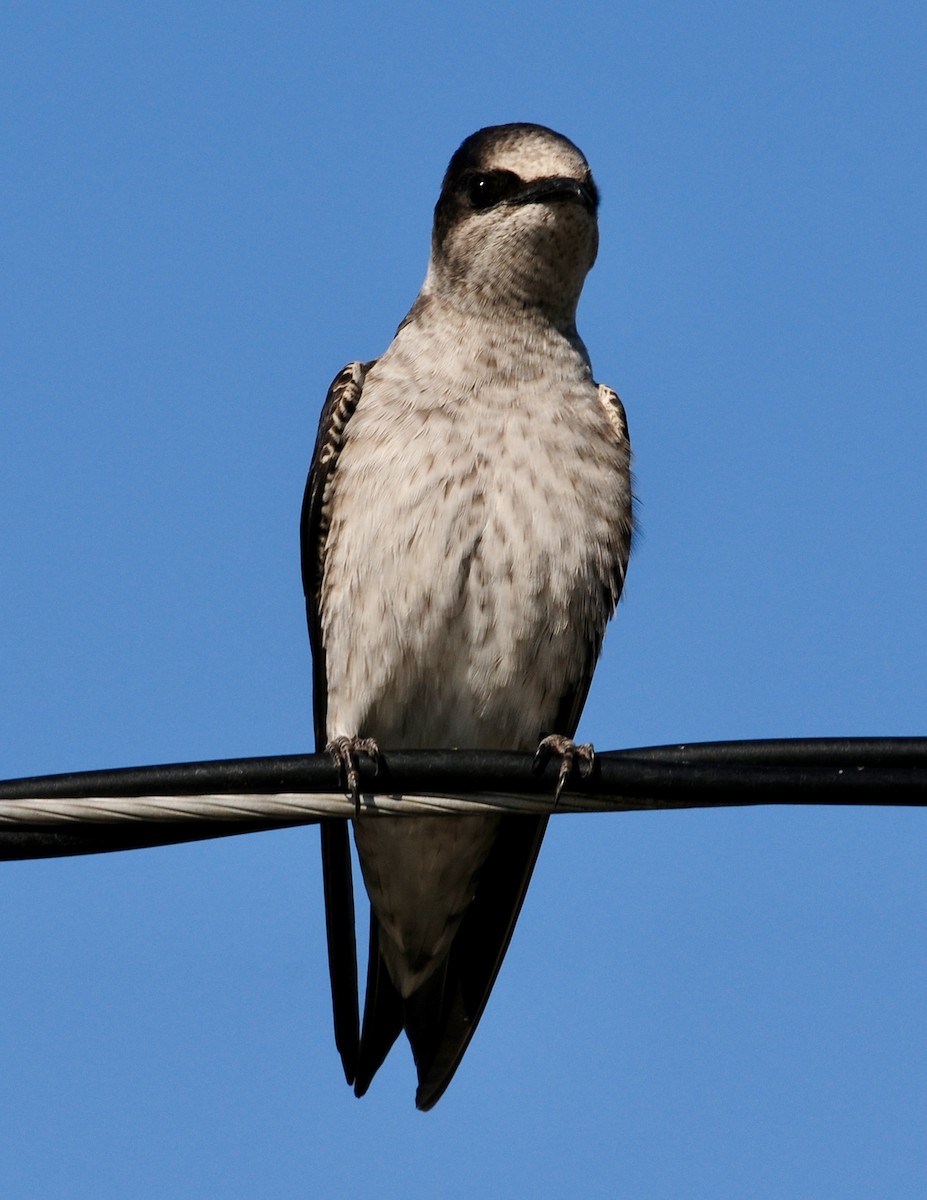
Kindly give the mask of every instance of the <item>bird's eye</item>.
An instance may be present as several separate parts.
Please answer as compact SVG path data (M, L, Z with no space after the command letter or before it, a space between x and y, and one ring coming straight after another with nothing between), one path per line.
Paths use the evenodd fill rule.
M466 194L472 208L479 210L485 209L495 205L512 191L509 174L495 173L476 173L469 176L466 182Z

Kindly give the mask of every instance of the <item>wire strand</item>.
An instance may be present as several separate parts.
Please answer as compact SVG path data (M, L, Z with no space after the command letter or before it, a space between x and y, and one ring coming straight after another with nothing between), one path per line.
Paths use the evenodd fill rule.
M681 744L600 753L588 778L571 777L556 807L553 798L558 762L537 771L531 754L475 751L406 751L385 753L378 768L361 756L361 815L444 815L481 812L533 813L661 810L765 804L927 805L927 738L861 738L857 739L802 739ZM73 773L0 782L0 859L36 858L153 846L351 817L355 809L330 758L323 754L225 760Z

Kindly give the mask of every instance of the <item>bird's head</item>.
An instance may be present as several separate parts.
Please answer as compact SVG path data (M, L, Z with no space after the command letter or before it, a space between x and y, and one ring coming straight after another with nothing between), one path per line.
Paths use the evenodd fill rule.
M502 305L541 310L557 322L572 322L585 276L595 260L598 243L597 215L598 193L585 157L570 140L545 127L531 124L510 124L484 128L465 140L450 161L436 207L427 290L490 309Z

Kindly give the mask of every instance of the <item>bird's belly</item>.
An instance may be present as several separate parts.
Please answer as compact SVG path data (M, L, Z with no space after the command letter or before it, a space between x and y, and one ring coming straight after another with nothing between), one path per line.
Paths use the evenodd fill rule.
M391 976L400 993L406 997L419 987L446 955L476 888L481 868L493 844L500 820L498 815L468 817L361 817L354 822L355 839L367 890L381 928L380 947Z
M359 411L351 421L357 449L344 448L338 479L358 507L349 512L333 506L321 616L328 668L328 736L373 737L387 754L390 749L468 748L533 750L544 733L574 731L554 728L563 700L582 680L608 619L609 543L623 499L615 463L589 454L596 411L584 393L582 414L571 426L527 408L483 413L465 445L455 445L458 426L404 430L396 422L367 429ZM394 982L408 996L443 959L472 896L498 828L498 816L459 818L360 818L354 830L367 888L381 926L381 948Z
M407 529L408 553L401 556L372 537L364 544L338 550L346 555L337 575L351 593L328 620L328 735L372 736L385 748L468 748L531 749L543 734L551 731L562 699L587 667L589 645L601 638L607 616L602 598L605 588L600 554L584 543L577 504L564 504L555 512L543 497L513 496L503 484L492 499L479 495L449 508L418 506L413 512L392 507L387 534Z
M583 621L572 621L572 587L582 575L582 563L565 553L555 565L548 554L542 571L530 557L531 530L516 529L512 511L485 515L479 528L461 521L456 542L449 526L447 551L429 575L417 574L415 590L410 579L393 578L402 611L412 613L401 654L394 647L389 676L358 719L358 735L375 737L382 748L468 748L533 750L542 734L551 732L563 693L585 660ZM445 957L478 885L480 872L498 831L499 816L448 818L362 818L355 822L355 837L367 890L381 927L380 948L396 987L407 997L427 979Z

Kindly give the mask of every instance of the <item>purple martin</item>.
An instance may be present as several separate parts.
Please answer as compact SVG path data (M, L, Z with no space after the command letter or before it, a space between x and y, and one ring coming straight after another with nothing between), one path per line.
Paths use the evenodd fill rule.
M315 735L356 784L356 755L398 749L464 748L529 751L543 745L573 762L575 733L605 632L622 590L632 536L630 451L624 408L614 391L596 382L574 319L582 286L596 256L598 193L585 157L570 140L540 125L512 124L484 128L465 140L450 161L436 207L428 271L420 293L381 358L349 364L334 380L324 406L303 505L300 543L313 664ZM322 822L323 877L336 1039L348 1082L362 1096L399 1033L406 1030L418 1071L417 1107L433 1107L450 1082L478 1023L509 943L545 831L546 816L387 817L359 812L352 826L371 909L366 1001L360 1030L348 821Z

